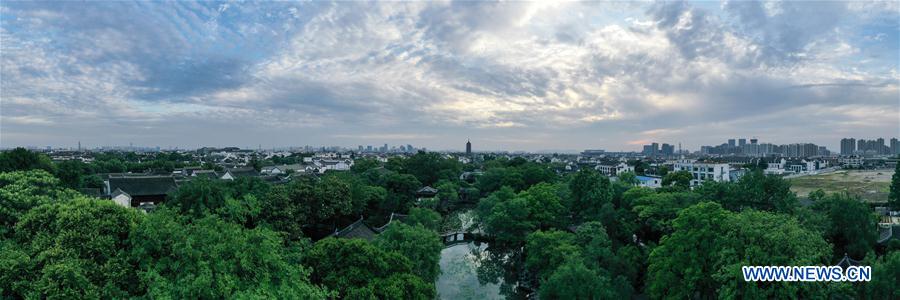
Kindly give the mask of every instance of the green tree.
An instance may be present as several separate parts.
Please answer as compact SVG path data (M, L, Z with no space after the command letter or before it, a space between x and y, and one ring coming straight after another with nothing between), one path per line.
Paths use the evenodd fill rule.
M0 226L0 237L7 235L12 227L18 222L19 218L29 210L40 205L66 201L77 198L81 195L76 192L62 187L60 181L44 170L32 170L30 171L21 171L0 173Z
M399 222L393 223L375 239L375 245L387 251L393 251L401 254L407 258L412 264L413 272L424 280L430 282L434 282L440 273L440 268L439 263L441 250L443 250L443 245L437 233L422 226L410 226Z
M328 176L316 183L314 197L305 203L307 205L307 209L315 219L317 221L325 220L350 214L354 208L351 196L351 188L349 183L337 176Z
M239 198L230 197L226 198L224 205L213 212L225 221L241 225L246 228L250 229L255 228L258 224L261 211L261 205L256 197L251 194L246 194Z
M289 240L294 240L303 236L302 227L307 223L310 218L301 200L312 195L312 188L307 181L302 182L295 182L288 185L277 185L271 188L263 201L260 202L260 208L259 221L265 224L276 231L285 232Z
M517 191L525 189L526 185L522 175L516 168L508 168L498 167L496 168L487 169L482 175L477 178L476 185L479 190L483 193L491 193L498 190L503 187L507 186Z
M143 216L135 210L119 206L109 201L80 198L67 201L41 205L30 210L23 215L15 227L15 240L23 247L11 254L19 258L13 264L20 269L8 274L16 274L17 278L4 277L1 281L11 282L9 291L3 288L3 293L13 297L61 299L70 298L123 298L140 292L134 267L128 259L130 247L128 243L129 232L141 222ZM9 263L0 263L4 274Z
M870 208L858 198L854 198L847 194L839 194L835 193L821 200L814 204L814 209L827 216L828 225L824 236L834 245L834 257L839 258L846 254L858 259L866 256L868 252L873 250L877 237L877 219Z
M377 168L381 166L381 163L377 159L373 158L361 158L354 160L354 161L350 171L357 174L361 174L369 170Z
M272 186L272 185L258 177L242 176L231 181L227 181L226 184L232 196L236 198L242 197L246 195L251 195L259 199L265 198Z
M529 162L520 166L519 169L523 179L525 186L529 187L541 183L553 183L557 177L555 173L544 165L531 162Z
M549 278L552 273L570 257L581 258L580 248L575 245L575 238L573 234L566 232L554 230L548 231L537 231L528 235L525 248L526 254L525 267L540 279L545 280Z
M622 298L622 296L616 293L616 290L608 277L588 268L578 258L569 258L567 262L553 272L549 279L542 283L539 290L540 298L545 299L613 299Z
M660 166L659 168L658 175L661 176L666 176L670 171L668 167L666 166Z
M280 235L265 228L246 229L236 224L226 222L213 215L191 221L178 215L173 211L163 208L148 216L146 222L134 229L129 240L133 249L132 256L138 262L140 283L147 287L146 296L150 298L175 298L210 299L233 298L276 298L323 299L329 296L326 292L310 283L308 278L310 271L297 262L296 253L285 245Z
M730 196L720 199L723 206L731 210L738 211L744 208L753 208L759 210L771 211L787 213L793 212L797 205L797 199L795 194L790 191L790 183L787 181L775 175L766 175L760 170L752 170L740 178Z
M386 174L382 177L382 181L381 185L388 193L380 208L381 214L388 215L393 212L400 213L406 213L410 207L412 207L415 201L415 194L422 185L414 176L407 174L401 174L392 172Z
M678 218L673 221L674 232L661 240L659 246L652 250L649 258L647 294L653 299L686 299L698 298L710 299L715 298L715 293L719 285L712 276L718 269L716 262L722 247L723 232L730 214L718 204L705 202L685 209L678 214Z
M640 184L640 182L637 178L634 172L623 172L619 173L617 177L618 177L619 181L629 186L635 186L639 184Z
M504 187L479 200L474 211L475 211L475 220L477 224L482 226L486 224L492 213L492 211L496 205L516 197L515 191L509 187Z
M438 191L436 196L441 203L446 203L452 206L456 204L459 200L459 196L458 192L460 189L459 185L451 181L441 180L436 187Z
M897 282L900 282L900 251L892 251L879 258L872 266L872 270L871 281L865 284L862 288L865 294L859 297L869 299L900 299L900 289L897 288Z
M441 224L441 215L435 211L430 209L424 208L418 208L414 207L411 208L407 217L404 221L406 223L413 226L420 225L428 229L436 232L440 230Z
M567 222L566 217L567 211L563 205L556 186L548 183L539 183L520 193L517 197L522 197L526 199L529 210L529 218L539 229L562 228Z
M586 265L592 269L602 268L610 270L618 263L615 258L615 254L612 249L612 244L602 223L598 222L588 222L580 225L576 229L574 242L582 249L581 253L584 258Z
M892 177L889 193L889 203L890 207L894 210L900 210L900 162L895 167L894 173Z
M788 282L774 283L765 282L749 283L743 281L741 266L786 265L790 266L819 265L829 264L830 248L827 242L817 233L802 227L796 219L787 215L751 210L735 213L729 212L716 203L704 202L682 210L674 222L674 231L671 235L664 237L650 255L648 271L648 294L654 298L745 298L762 299L803 298L823 298L831 292L825 285L818 283L796 285Z
M405 299L428 300L434 299L436 295L434 284L427 282L421 278L408 273L394 274L386 278L376 278L369 284L367 290L371 291L371 296L365 295L372 299ZM349 298L357 298L355 297L346 297Z
M489 214L484 219L484 228L486 233L495 237L498 243L518 244L524 241L525 236L536 229L538 227L530 217L530 211L527 199L519 197L515 197L511 199L497 203L491 209Z
M40 169L49 172L54 172L53 164L50 159L46 155L39 153L30 151L20 147L12 150L0 152L0 172L24 171Z
M662 184L664 186L669 186L673 185L680 188L686 189L690 188L691 182L693 180L693 176L690 172L686 171L677 171L675 172L669 172L663 177Z
M421 184L431 186L443 179L446 180L455 181L463 169L461 165L456 159L444 159L440 153L420 151L406 159L404 166L407 173L416 177Z
M75 189L82 187L84 181L83 177L90 173L89 166L80 160L67 160L56 164L55 173L56 177L59 178L62 184L67 187Z
M571 179L569 183L570 196L571 198L567 206L573 217L576 222L583 220L593 219L599 216L600 210L605 204L610 203L612 198L609 179L592 169L586 168L581 168Z
M673 220L675 220L681 210L700 201L698 194L687 192L678 192L676 193L654 193L638 198L634 204L633 210L641 224L641 230L640 235L649 240L657 240L663 235L673 232Z
M215 180L211 180L207 178L199 178L187 182L179 186L177 190L167 200L166 204L176 208L183 214L191 215L197 218L222 208L225 204L226 199L230 197L227 186L221 181Z
M758 282L750 285L743 281L741 266L766 266L775 265L794 266L827 265L834 263L831 259L831 247L818 232L806 229L793 217L789 215L762 211L748 210L733 214L728 222L722 246L718 251L718 271L713 276L720 285L717 295L718 298L787 299L819 299L826 298L831 291L830 283L819 282L802 285L797 285L790 282L780 282L776 283Z
M416 277L412 272L412 264L409 259L399 253L387 251L373 245L365 240L353 239L326 238L317 242L303 257L302 263L314 269L311 275L312 282L323 285L337 292L339 296L350 298L361 298L370 299L375 298L375 283L380 283L392 276L406 274ZM434 287L432 283L423 283L429 286L428 293L428 299L434 298Z

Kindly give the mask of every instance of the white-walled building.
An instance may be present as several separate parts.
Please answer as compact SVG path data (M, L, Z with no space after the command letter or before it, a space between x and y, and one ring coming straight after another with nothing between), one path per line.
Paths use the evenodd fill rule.
M598 171L605 175L610 176L615 176L623 172L634 172L634 167L627 164L623 162L616 164L600 164L595 167Z
M673 165L673 171L686 171L691 173L693 178L690 184L693 186L702 184L704 181L727 182L731 181L730 170L729 164L725 163L712 163L698 162L695 160L678 160Z
M644 187L653 188L657 188L662 187L662 179L658 177L644 176L636 176L636 177L639 182L639 186Z

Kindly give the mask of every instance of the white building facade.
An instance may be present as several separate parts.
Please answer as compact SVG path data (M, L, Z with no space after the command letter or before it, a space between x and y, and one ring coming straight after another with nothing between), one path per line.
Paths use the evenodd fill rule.
M683 171L690 172L692 175L691 185L694 186L699 185L706 181L725 182L731 181L730 170L730 166L726 163L712 163L698 162L694 160L679 160L673 164L673 171Z

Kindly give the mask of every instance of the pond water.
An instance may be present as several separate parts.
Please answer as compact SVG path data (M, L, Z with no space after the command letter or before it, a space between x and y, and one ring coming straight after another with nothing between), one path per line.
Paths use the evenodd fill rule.
M455 245L444 249L441 253L440 265L441 273L436 283L437 291L440 299L505 299L500 293L500 285L491 283L481 284L478 279L477 271L478 263L478 259L476 253L483 251L487 248L486 244L477 245L473 243Z

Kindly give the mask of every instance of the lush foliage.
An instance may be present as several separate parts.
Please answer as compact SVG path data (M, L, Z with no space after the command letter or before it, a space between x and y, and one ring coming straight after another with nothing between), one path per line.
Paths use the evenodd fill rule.
M892 177L889 193L889 203L892 209L896 210L900 210L900 162L895 167L894 173Z
M0 277L0 298L118 298L435 299L442 241L437 233L452 230L475 230L476 241L488 243L487 251L472 250L480 281L501 283L501 293L514 299L537 295L545 299L601 299L642 297L676 299L744 298L763 299L798 298L840 298L891 299L900 297L895 286L900 274L900 252L891 244L876 244L877 220L868 206L853 196L812 192L806 205L801 205L787 181L754 168L736 182L709 182L691 188L691 173L669 172L646 161L630 161L638 174L663 174L665 187L654 189L636 187L636 174L626 173L614 181L586 166L570 173L569 166L542 161L489 155L465 165L443 154L423 152L386 161L358 157L350 172L333 172L312 176L295 174L289 182L275 185L257 178L239 178L233 181L194 179L182 183L155 212L147 213L83 195L77 191L101 186L97 172L160 171L199 163L193 155L174 153L99 153L90 164L78 161L50 162L46 156L19 149L0 154ZM741 265L830 265L846 255L873 266L873 281L865 284L833 283L748 283L741 280ZM371 240L329 237L338 229L361 218L372 228L383 226L393 214L395 219ZM253 159L254 166L299 162L304 155ZM439 190L434 202L419 201L415 193L426 184ZM894 174L891 199L896 206L899 175ZM463 169L479 175L460 180Z

